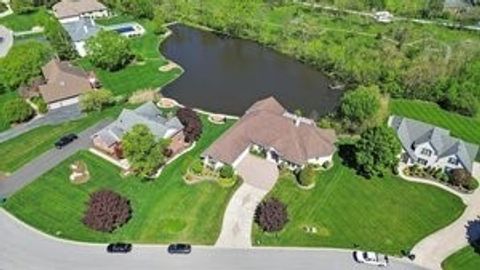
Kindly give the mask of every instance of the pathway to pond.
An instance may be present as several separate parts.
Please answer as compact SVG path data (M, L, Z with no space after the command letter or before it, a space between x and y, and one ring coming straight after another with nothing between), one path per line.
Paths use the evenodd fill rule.
M201 109L212 112L241 116L247 108L257 100L273 95L291 111L300 109L305 116L315 118L333 111L337 108L342 94L341 90L332 90L328 87L333 82L326 76L312 67L302 63L293 58L278 53L255 42L220 36L213 33L182 25L177 24L170 27L173 33L162 45L161 50L165 57L182 66L186 72L178 79L162 89L162 95L175 99L184 105Z

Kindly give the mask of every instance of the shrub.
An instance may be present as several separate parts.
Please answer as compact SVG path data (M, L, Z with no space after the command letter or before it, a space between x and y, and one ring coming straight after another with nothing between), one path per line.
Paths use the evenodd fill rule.
M197 174L201 174L203 172L204 166L202 161L197 159L197 160L194 161L191 167L191 169L193 172L193 173Z
M328 169L331 165L331 162L329 161L325 161L322 165L322 166L324 169Z
M184 131L185 139L186 143L195 141L199 139L201 135L203 127L200 117L190 108L185 107L187 108L182 108L177 111L176 115L184 127Z
M466 189L470 191L472 191L478 188L479 184L477 180L473 178L471 178L469 182L469 183L466 184L468 185L462 186Z
M282 203L282 202L275 198L270 198L265 200L258 205L256 209L255 216L255 222L260 226L263 231L270 232L274 232L282 230L288 221L288 214L286 205Z
M48 106L46 102L44 101L42 97L34 97L30 100L37 106L39 112L42 114L44 114L48 112Z
M103 190L92 193L90 199L88 203L88 208L83 219L83 223L91 229L103 232L111 232L120 227L130 219L132 211L129 201L124 197L110 190Z
M23 122L32 118L34 114L34 110L32 108L26 101L21 98L16 98L14 99L9 101L4 105L3 112L10 123L18 123Z
M220 173L220 177L223 178L232 178L234 174L234 170L232 166L230 165L226 165L222 167L221 166Z
M315 178L316 174L313 167L314 166L308 165L299 173L298 177L298 181L300 185L305 186L310 186L314 184L315 182Z
M450 173L450 182L451 184L459 187L468 185L472 178L471 174L467 171L464 169L453 169Z
M112 92L108 90L104 89L98 89L100 90L96 90L88 91L81 96L80 99L80 105L83 111L100 111L107 106L112 104L114 101Z

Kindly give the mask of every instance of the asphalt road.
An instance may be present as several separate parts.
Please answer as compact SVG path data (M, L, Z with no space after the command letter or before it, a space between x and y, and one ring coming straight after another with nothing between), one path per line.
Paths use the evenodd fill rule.
M351 252L336 250L267 249L262 248L244 249L228 249L194 246L191 255L169 255L166 251L166 246L140 245L134 245L132 252L128 254L108 254L105 250L105 245L95 244L84 244L61 240L45 235L25 225L0 208L0 270L31 270L44 270L67 269L71 270L110 269L120 270L125 269L187 269L230 270L243 269L254 270L277 269L281 270L326 269L342 270L347 269L378 269L378 267L357 264L353 261ZM410 270L423 269L404 261L391 260L391 264L385 269L400 270Z
M91 144L91 136L98 131L110 123L111 121L105 120L78 134L80 138L60 150L54 148L46 152L21 168L8 177L7 179L0 181L0 198L7 198L20 189L33 181L56 166L63 161L81 149L87 149Z

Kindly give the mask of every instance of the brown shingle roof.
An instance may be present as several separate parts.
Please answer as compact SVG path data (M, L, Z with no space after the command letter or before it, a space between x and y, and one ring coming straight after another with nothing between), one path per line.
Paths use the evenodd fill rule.
M77 96L92 89L89 79L89 74L86 72L78 68L73 66L68 62L61 62L55 59L53 59L42 68L42 72L47 82L46 84L39 86L40 92L46 102L49 103Z
M82 14L97 11L101 11L106 9L105 5L95 0L62 0L62 1L54 5L52 8L57 18L65 18L69 17L78 16Z
M295 119L272 97L255 103L238 122L208 148L203 155L225 163L232 164L243 151L251 144L256 144L268 148L273 147L280 155L284 159L296 164L302 165L306 163L309 159L329 156L334 153L336 136L333 130L318 128L313 121L302 121L298 124L295 123Z

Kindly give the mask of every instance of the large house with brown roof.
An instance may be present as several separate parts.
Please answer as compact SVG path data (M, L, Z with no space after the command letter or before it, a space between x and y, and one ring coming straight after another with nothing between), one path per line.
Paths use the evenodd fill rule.
M109 15L107 7L101 3L96 0L63 0L53 5L52 9L55 15L61 23L69 22L78 20L83 17L94 18L105 17Z
M93 73L89 73L79 68L72 65L67 61L60 61L57 59L53 59L41 68L44 76L46 83L39 86L39 91L45 101L48 105L49 109L53 109L77 103L79 101L78 96L95 88L98 83Z
M336 136L334 130L318 128L313 120L302 117L289 113L275 98L271 97L254 103L239 121L207 149L202 155L205 165L217 169L227 164L236 167L250 151L260 151L264 153L267 160L274 162L279 165L285 166L293 170L301 168L307 164L314 164L321 165L332 160L336 148L334 144L336 140Z

